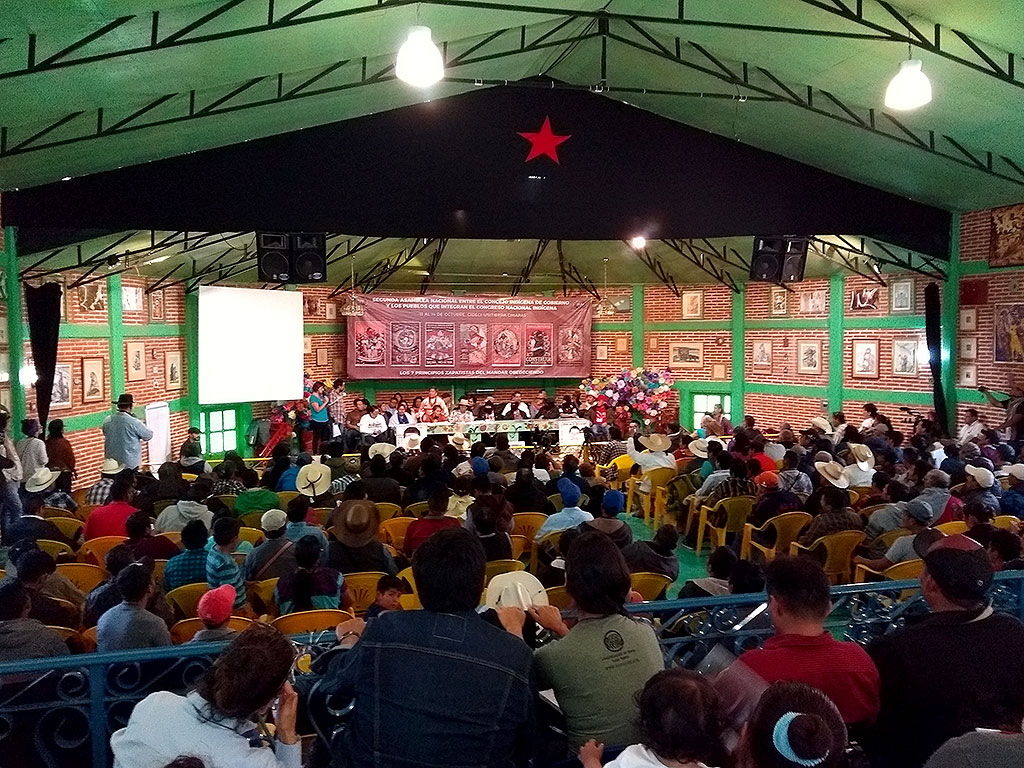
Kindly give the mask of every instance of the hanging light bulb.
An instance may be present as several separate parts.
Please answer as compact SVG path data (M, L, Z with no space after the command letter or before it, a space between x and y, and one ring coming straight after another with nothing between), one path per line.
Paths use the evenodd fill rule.
M396 61L396 77L413 87L424 88L434 85L444 77L444 65L441 52L431 39L431 30L424 26L415 26L410 28L408 38L399 50Z
M604 258L604 295L597 304L595 310L596 315L600 317L609 317L615 314L615 306L607 296L607 268L608 258Z
M900 64L898 73L891 80L886 90L884 103L887 108L895 110L903 111L916 109L932 101L932 91L929 79L922 71L922 60L909 58Z
M641 250L645 248L647 242L645 237L641 235L637 235L632 237L630 241L631 247L637 250Z

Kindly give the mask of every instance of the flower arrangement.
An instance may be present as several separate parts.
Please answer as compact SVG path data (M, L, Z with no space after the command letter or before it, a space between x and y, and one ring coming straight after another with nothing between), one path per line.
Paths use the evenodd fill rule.
M637 421L649 426L658 417L666 404L666 396L673 382L673 377L669 371L654 371L644 368L623 369L618 375L584 379L579 386L583 395L591 395L600 403L604 404L615 413L615 421L622 423Z

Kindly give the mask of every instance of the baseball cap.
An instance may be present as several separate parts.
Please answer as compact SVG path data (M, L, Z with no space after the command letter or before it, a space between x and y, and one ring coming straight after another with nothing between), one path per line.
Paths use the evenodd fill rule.
M287 516L285 512L279 509L273 509L265 511L261 517L261 528L265 531L276 531L285 527L287 523Z
M474 473L478 475L484 475L488 473L489 467L487 460L481 457L474 457L471 463L471 467Z
M236 589L231 585L225 584L207 592L200 598L197 609L197 614L204 624L217 626L224 623L230 618L236 597Z
M606 491L602 499L602 505L604 509L610 512L619 513L625 508L625 496L621 491L613 490Z
M932 520L933 512L931 506L922 500L914 499L906 503L905 512L912 518L922 523L928 523Z
M581 493L579 487L567 478L560 478L557 484L557 487L564 505L569 506L575 506L580 499Z
M944 537L933 544L923 558L926 570L946 597L957 600L980 600L985 597L993 579L993 570L986 551L979 543L962 534Z
M754 481L759 486L767 488L778 488L778 474L773 471L765 471L756 476Z
M967 465L964 470L975 479L979 486L983 488L991 488L995 482L995 477L992 471L983 467L978 467L971 465Z

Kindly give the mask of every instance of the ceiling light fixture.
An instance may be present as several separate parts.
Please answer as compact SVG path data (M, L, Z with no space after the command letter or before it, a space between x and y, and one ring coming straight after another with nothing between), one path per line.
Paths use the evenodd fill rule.
M409 85L419 88L428 88L444 78L444 62L440 51L431 38L431 30L424 26L415 26L410 28L408 37L399 50L396 61L396 77Z
M884 103L886 108L901 111L906 111L916 109L929 103L932 99L932 91L931 84L927 76L922 72L922 60L912 58L912 52L908 45L908 59L900 63L898 72L892 79L886 89Z
M349 254L350 266L350 280L351 284L349 290L341 298L338 308L338 315L345 317L362 317L365 313L365 301L360 297L355 294L356 284L354 270L354 255Z
M607 266L609 259L604 257L604 296L598 302L595 308L595 314L600 317L607 317L615 314L615 307L611 300L607 297Z
M645 248L647 242L645 237L641 235L635 235L630 241L630 245L636 250L641 250Z

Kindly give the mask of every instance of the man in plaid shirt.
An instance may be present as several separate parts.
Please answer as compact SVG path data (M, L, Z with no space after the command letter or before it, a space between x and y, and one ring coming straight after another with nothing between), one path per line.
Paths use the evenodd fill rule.
M181 532L182 544L185 548L182 553L171 558L166 565L164 576L164 591L168 592L183 585L195 583L205 583L207 579L206 569L208 554L206 547L208 539L208 529L203 521L196 519L187 523Z
M622 434L620 428L611 425L608 429L608 441L601 447L597 457L597 464L603 466L609 465L614 459L627 453L625 444L622 439ZM618 467L610 467L601 471L601 476L607 480L616 480L618 477Z
M113 459L105 458L101 468L101 479L88 490L85 497L85 504L93 506L98 506L108 503L111 488L117 476L125 470L125 465Z
M337 426L338 430L343 431L345 424L345 417L344 398L346 393L345 388L345 383L340 377L334 381L333 386L327 398L327 408L328 414L332 423Z

